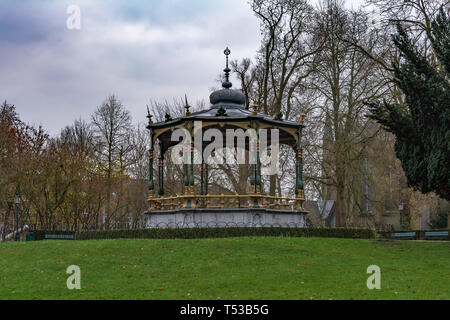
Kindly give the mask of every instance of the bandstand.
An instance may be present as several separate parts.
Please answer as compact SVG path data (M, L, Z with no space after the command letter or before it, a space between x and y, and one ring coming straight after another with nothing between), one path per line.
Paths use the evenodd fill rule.
M307 212L303 210L304 195L302 169L302 134L304 114L301 115L298 122L284 119L280 116L272 117L260 112L257 105L253 103L251 111L245 108L246 99L243 91L231 89L232 84L229 80L230 69L228 65L228 56L231 51L227 48L224 52L226 56L225 80L222 84L222 89L212 92L210 96L210 109L190 113L187 98L185 107L186 111L184 116L172 119L171 115L166 115L165 121L153 123L151 113L147 116L149 120L148 127L151 144L149 152L149 170L147 227L215 227L238 226L287 226L304 227ZM248 138L244 144L246 152L256 155L254 161L249 163L250 177L247 192L243 194L210 194L210 166L203 155L208 142L202 140L200 144L195 144L197 135L203 136L208 129L217 129L225 136L228 129L242 129L242 131L253 129L256 134L253 144ZM262 188L260 148L260 133L265 128L267 133L267 145L272 143L272 129L278 129L277 142L294 148L296 173L295 182L295 197L282 197L265 193ZM178 139L173 140L173 132L180 128L186 135L188 148L184 147L180 157L188 161L183 162L182 194L166 195L164 188L165 157L168 149L181 143ZM198 173L194 176L194 150L196 150ZM157 177L153 173L155 163L157 167ZM233 147L238 144L233 139ZM157 190L155 186L155 177L157 181ZM224 138L223 147L226 147Z

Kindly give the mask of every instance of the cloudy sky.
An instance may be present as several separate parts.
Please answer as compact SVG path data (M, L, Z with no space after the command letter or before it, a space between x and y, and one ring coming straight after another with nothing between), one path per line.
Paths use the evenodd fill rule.
M232 59L253 58L260 43L259 23L245 0L78 0L0 0L0 100L6 100L15 105L22 119L32 124L41 125L52 134L57 134L62 128L80 117L87 120L108 94L116 94L131 112L134 122L145 120L145 106L151 100L167 100L187 94L192 104L201 99L208 101L209 93L224 65L223 49L230 46ZM81 9L81 29L67 29L68 8L75 4Z

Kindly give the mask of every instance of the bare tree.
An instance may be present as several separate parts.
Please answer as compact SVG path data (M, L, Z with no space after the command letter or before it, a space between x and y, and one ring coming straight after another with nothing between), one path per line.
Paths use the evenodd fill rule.
M368 99L380 97L386 92L387 86L380 75L381 69L376 62L360 52L353 46L341 39L351 36L371 48L378 42L377 34L371 31L367 26L367 16L362 12L346 11L340 1L325 1L320 17L325 43L321 58L322 62L311 79L310 88L321 94L311 116L323 126L322 139L316 141L317 145L315 159L321 161L315 165L321 168L319 177L309 177L320 181L320 185L324 186L320 192L325 199L335 198L337 205L337 214L336 225L341 226L345 225L350 217L345 215L353 212L352 207L360 205L361 187L365 172L364 163L367 157L367 149L378 132L377 127L363 115L366 113L366 106L364 102Z
M106 178L106 208L105 227L108 228L112 219L119 208L121 203L120 193L113 192L114 183L120 190L121 186L121 178L125 173L128 163L128 155L131 149L130 142L131 117L130 113L114 95L110 95L97 109L92 117L92 121L97 142L96 150L98 155L98 162L99 168L104 174ZM114 197L114 205L113 207L111 197Z
M320 62L320 52L323 47L322 37L318 37L316 13L313 7L305 0L273 0L269 1L253 0L251 4L252 10L261 21L261 30L263 37L255 68L249 72L250 76L244 78L243 73L247 71L247 64L244 60L240 65L235 65L235 72L239 75L245 92L252 93L252 99L261 106L264 113L287 119L299 119L301 110L305 108L303 93L300 89L303 83L311 74ZM269 189L270 194L275 195L277 182L277 175L270 176ZM249 84L253 84L253 91L247 90Z

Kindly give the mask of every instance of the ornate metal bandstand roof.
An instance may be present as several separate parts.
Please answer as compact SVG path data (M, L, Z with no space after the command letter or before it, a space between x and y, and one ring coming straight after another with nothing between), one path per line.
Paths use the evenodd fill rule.
M183 208L206 208L226 209L226 202L235 201L235 208L258 208L268 210L293 211L302 212L302 204L304 200L302 170L302 149L301 142L304 114L302 114L298 122L284 119L280 116L273 117L260 112L258 106L254 104L251 111L245 108L246 98L241 90L232 89L232 84L229 79L230 71L228 64L229 48L224 51L226 57L225 78L222 84L222 89L210 93L210 108L196 112L189 112L190 107L186 98L186 111L185 116L172 119L170 115L166 115L166 121L155 123L151 121L152 115L148 114L149 123L147 127L151 135L149 192L149 213L171 210L176 211ZM234 129L239 128L245 130L253 127L258 133L260 129L278 129L278 143L290 146L296 151L296 179L295 198L281 197L263 194L261 190L261 166L259 156L259 143L257 147L257 164L250 164L251 170L250 184L251 190L250 194L218 195L211 195L208 191L208 165L202 161L200 177L200 194L195 194L194 181L194 165L190 163L184 165L184 195L164 196L163 180L164 170L164 155L169 148L181 142L171 140L173 131L179 128L185 129L191 134L192 140L191 156L193 160L194 147L193 138L198 128L194 128L194 122L200 122L202 132L210 128L219 129L223 134L228 129ZM160 148L158 154L158 190L154 193L153 170L154 144L158 140ZM271 143L271 130L268 130L267 143ZM246 141L245 147L248 151L251 147L250 143ZM202 151L208 143L202 142Z

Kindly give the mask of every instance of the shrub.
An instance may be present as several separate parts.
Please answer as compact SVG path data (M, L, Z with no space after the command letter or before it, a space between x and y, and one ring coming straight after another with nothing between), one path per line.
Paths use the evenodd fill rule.
M75 240L104 239L131 238L168 239L182 238L183 239L206 238L239 237L242 236L276 236L299 237L325 237L348 238L357 238L372 239L376 238L376 233L375 229L348 228L314 228L276 227L218 227L214 228L163 228L141 229L119 230L91 230L77 231L75 234Z

